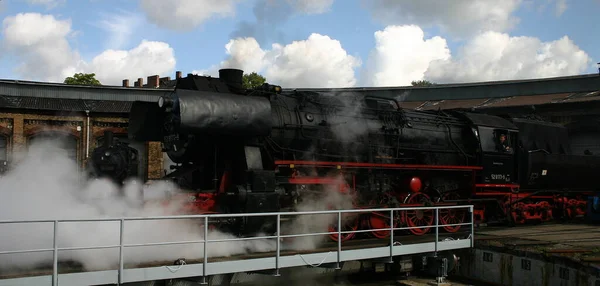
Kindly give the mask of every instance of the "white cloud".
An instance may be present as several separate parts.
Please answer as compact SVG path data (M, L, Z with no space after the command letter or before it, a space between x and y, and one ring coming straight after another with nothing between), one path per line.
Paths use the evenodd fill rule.
M93 60L83 69L87 72L92 72L96 73L98 79L104 84L110 84L119 85L123 79L130 79L145 78L150 75L161 75L172 74L175 68L176 62L173 49L167 43L161 42L143 40L137 47L129 50L107 50L92 59Z
M141 9L147 14L149 21L159 26L174 30L179 30L186 31L197 27L214 16L218 16L225 17L235 15L235 6L239 0L171 0L167 1L163 0L140 0Z
M445 39L437 36L429 39L424 39L424 33L418 26L388 26L382 31L375 32L375 47L371 53L362 74L362 82L367 85L382 86L395 86L410 85L411 81L422 79L429 66L431 61L439 59L446 59L450 57L450 52Z
M39 5L46 6L47 9L51 9L56 7L57 6L66 2L66 0L26 0L29 4L34 5Z
M71 48L67 39L73 34L70 20L60 20L51 15L43 15L35 13L27 13L5 18L3 22L4 46L5 51L19 58L22 63L16 70L21 78L29 80L38 80L54 82L62 82L66 76L70 76L77 72L96 73L98 79L104 84L121 85L121 79L143 77L156 74L163 75L172 73L175 66L175 59L173 50L168 44L160 42L143 41L135 48L128 50L107 50L93 58L90 62L83 61L77 51Z
M15 69L24 79L41 79L53 81L60 81L71 72L71 68L77 65L79 61L79 56L76 52L72 50L67 39L72 32L70 20L59 20L50 15L43 15L35 13L20 13L14 16L6 17L3 21L3 33L4 37L3 46L5 52L13 54L19 57L23 62Z
M431 63L428 70L425 74L425 78L432 81L441 83L446 82L464 82L502 80L549 77L574 75L583 73L591 62L591 58L566 36L552 42L543 42L533 37L511 37L506 34L494 32L488 32L480 35L471 40L461 49L456 57L451 59L435 61Z
M487 0L483 1L463 0L442 1L436 0L363 0L363 4L369 8L374 18L388 25L395 25L414 24L422 27L437 26L446 32L459 37L469 36L484 31L497 31L501 32L509 30L517 24L519 20L511 14L520 6L523 0Z
M297 11L307 14L319 14L327 12L333 4L334 0L287 0Z
M568 7L567 2L567 0L555 0L556 2L555 11L557 16L560 16L565 12Z
M226 51L229 57L218 65L207 70L195 71L193 73L217 76L218 68L236 68L241 69L248 73L255 71L264 75L270 83L281 85L287 88L302 87L345 87L354 86L356 82L354 69L360 65L360 60L350 55L345 51L340 42L320 34L311 34L307 40L293 42L287 45L273 44L271 50L263 50L254 38L239 38L231 40L226 46Z
M134 31L140 28L144 22L144 18L138 14L123 10L119 10L119 13L112 14L100 13L101 20L94 24L95 26L105 30L108 34L108 39L105 47L115 49L121 48L127 44L132 36Z
M307 40L297 41L287 45L274 44L270 50L263 49L253 37L232 39L226 46L227 59L219 64L208 69L192 71L197 74L218 76L218 68L239 68L247 73L255 71L264 75L270 83L281 85L288 88L307 87L394 86L410 85L411 81L426 79L437 83L470 82L535 78L574 75L583 73L591 62L591 58L567 37L550 42L543 42L533 37L511 37L507 34L495 32L488 32L477 35L456 52L451 53L444 38L438 36L426 38L422 29L417 26L389 26L375 33L375 45L364 67L359 59L348 54L337 40L318 34L312 34ZM354 71L360 67L361 80L358 85Z

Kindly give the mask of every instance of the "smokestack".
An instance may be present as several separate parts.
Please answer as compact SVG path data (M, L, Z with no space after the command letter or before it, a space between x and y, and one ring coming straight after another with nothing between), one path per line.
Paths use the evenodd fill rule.
M243 70L235 69L220 69L219 72L219 78L224 81L230 87L234 89L242 90L243 88L242 80L243 76Z
M104 136L103 141L104 145L102 146L107 147L108 147L112 145L113 143L113 132L106 130L104 132Z
M137 82L137 86L139 87L143 87L143 78L138 78Z
M182 72L180 71L176 71L176 79L178 79L182 77Z
M124 79L122 82L122 86L125 87L129 87L129 81L128 79Z

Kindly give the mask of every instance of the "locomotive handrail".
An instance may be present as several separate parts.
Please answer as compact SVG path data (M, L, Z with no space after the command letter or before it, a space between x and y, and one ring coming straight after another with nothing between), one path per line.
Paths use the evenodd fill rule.
M536 153L541 152L547 154L551 154L550 152L544 149L536 149L534 150L529 150L528 153Z
M389 258L396 257L399 247L410 247L395 240L393 231L426 228L435 229L434 252L438 252L440 243L439 234L439 227L456 226L470 226L468 239L470 239L469 246L465 246L463 241L463 247L473 247L474 238L473 205L455 206L411 207L359 209L284 212L221 214L178 215L164 216L132 217L92 218L66 219L44 219L0 220L0 225L20 223L53 223L53 244L52 248L0 251L0 255L5 254L12 254L42 252L53 252L52 277L52 285L58 285L58 251L103 249L114 248L119 248L118 270L116 272L119 285L125 282L139 281L132 278L124 280L124 248L148 246L157 246L181 244L191 244L202 243L204 247L201 274L205 282L208 275L214 275L207 272L208 258L208 243L276 239L275 256L275 270L278 275L280 268L290 267L290 263L280 264L281 257L281 240L285 238L306 237L322 235L337 235L337 258L333 262L339 266L341 262L351 260L344 255L342 259L342 234L357 233L376 231L390 231L389 242ZM353 213L370 213L372 212L387 212L390 216L389 227L372 229L343 230L338 227L337 231L319 232L311 232L295 234L281 234L282 217L321 214L337 214L337 226L342 225L342 214ZM146 221L165 220L167 219L203 219L203 239L195 240L124 244L125 225L125 221ZM119 244L95 246L58 247L59 223L84 222L114 222L119 221ZM209 218L255 217L262 216L277 217L277 223L275 235L269 235L250 237L240 237L220 239L208 239ZM432 225L408 227L394 227L398 212L409 210L431 210L435 212L435 219ZM467 209L471 213L465 218L470 218L470 222L450 224L439 224L439 211L445 209Z

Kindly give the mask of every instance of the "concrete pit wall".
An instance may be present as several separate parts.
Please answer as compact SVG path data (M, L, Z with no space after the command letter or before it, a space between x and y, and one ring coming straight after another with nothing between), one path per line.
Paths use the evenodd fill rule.
M549 257L541 254L522 251L513 251L486 247L473 249L460 253L461 261L460 266L454 275L473 281L479 281L496 285L525 286L595 286L600 286L600 268L583 264L566 257L553 256Z

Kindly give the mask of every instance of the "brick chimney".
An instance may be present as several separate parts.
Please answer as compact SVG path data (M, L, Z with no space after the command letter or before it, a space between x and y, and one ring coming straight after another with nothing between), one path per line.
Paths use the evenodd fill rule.
M143 87L143 78L138 78L138 79L135 86L139 87Z
M124 79L122 82L122 86L125 87L129 87L129 81L128 79Z
M180 71L176 71L176 79L178 79L182 77L182 72Z
M153 88L158 88L159 86L159 75L154 75L152 76L148 76L147 79L148 83L148 87Z
M159 87L162 86L166 86L170 84L171 80L171 78L169 77L163 77L159 79Z

